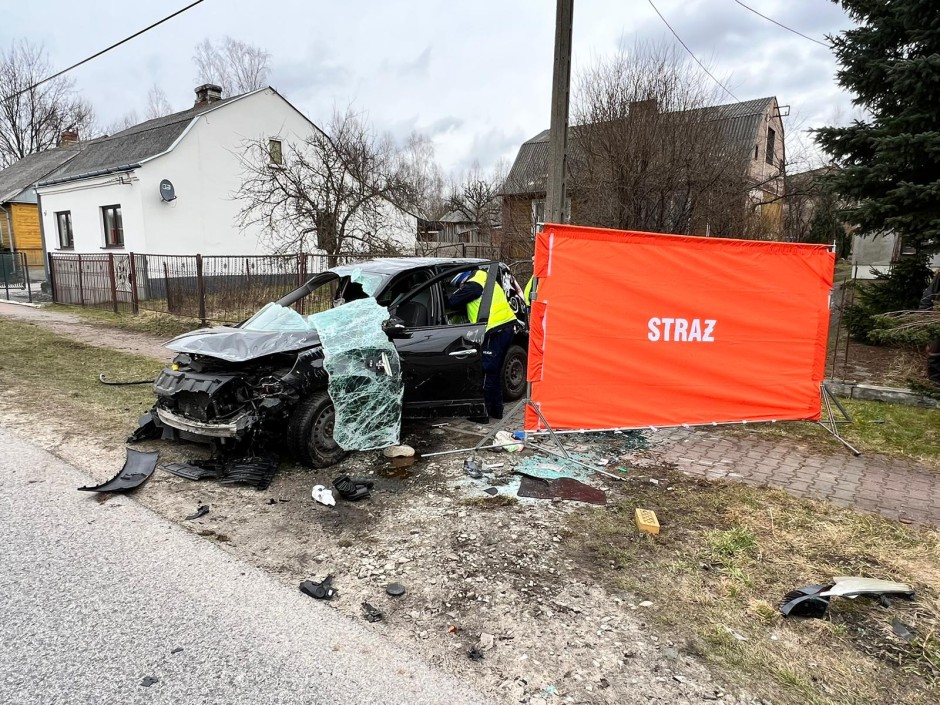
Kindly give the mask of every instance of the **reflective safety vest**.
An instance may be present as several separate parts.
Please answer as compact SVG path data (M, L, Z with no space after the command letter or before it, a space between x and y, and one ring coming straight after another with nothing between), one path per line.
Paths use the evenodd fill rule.
M487 324L487 331L499 326L517 320L515 315L502 288L497 281L494 287L490 307L489 318ZM482 296L467 303L467 314L471 323L476 323L477 321L482 300ZM480 284L485 292L487 277L486 272L478 269L468 281Z
M533 277L530 277L525 287L524 292L524 298L527 305L531 305L532 301L531 295L531 291L533 282Z

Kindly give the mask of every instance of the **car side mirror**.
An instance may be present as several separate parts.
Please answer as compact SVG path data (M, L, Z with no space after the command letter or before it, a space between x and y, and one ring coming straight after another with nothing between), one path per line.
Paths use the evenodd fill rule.
M383 331L390 340L412 338L412 333L406 327L402 319L393 315L387 320L383 322L382 327Z

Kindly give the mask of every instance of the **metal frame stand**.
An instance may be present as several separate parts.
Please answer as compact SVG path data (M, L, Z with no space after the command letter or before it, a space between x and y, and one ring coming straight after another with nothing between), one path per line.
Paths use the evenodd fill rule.
M838 428L839 421L835 418L833 410L834 405L844 417L844 422L852 423L852 418L845 408L826 385L822 383L821 388L822 400L826 410L827 421L820 420L816 422L840 442L855 456L860 456L861 452L853 446L840 435Z

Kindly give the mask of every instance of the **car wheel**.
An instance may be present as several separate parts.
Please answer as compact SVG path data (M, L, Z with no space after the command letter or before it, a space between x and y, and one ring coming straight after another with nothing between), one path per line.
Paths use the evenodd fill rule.
M503 396L505 401L516 401L524 395L526 389L527 351L519 345L511 345L508 350L503 366Z
M288 444L293 455L300 463L316 468L324 468L334 465L347 456L348 452L338 445L333 437L335 418L335 409L327 391L321 390L302 400L294 411L288 430Z

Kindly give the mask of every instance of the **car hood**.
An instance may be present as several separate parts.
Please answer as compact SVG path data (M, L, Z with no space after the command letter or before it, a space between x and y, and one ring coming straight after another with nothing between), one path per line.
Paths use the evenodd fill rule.
M207 329L201 329L176 337L164 345L173 352L194 354L216 358L231 362L244 362L274 354L297 351L320 345L320 338L316 332L277 332L251 331L224 326Z

